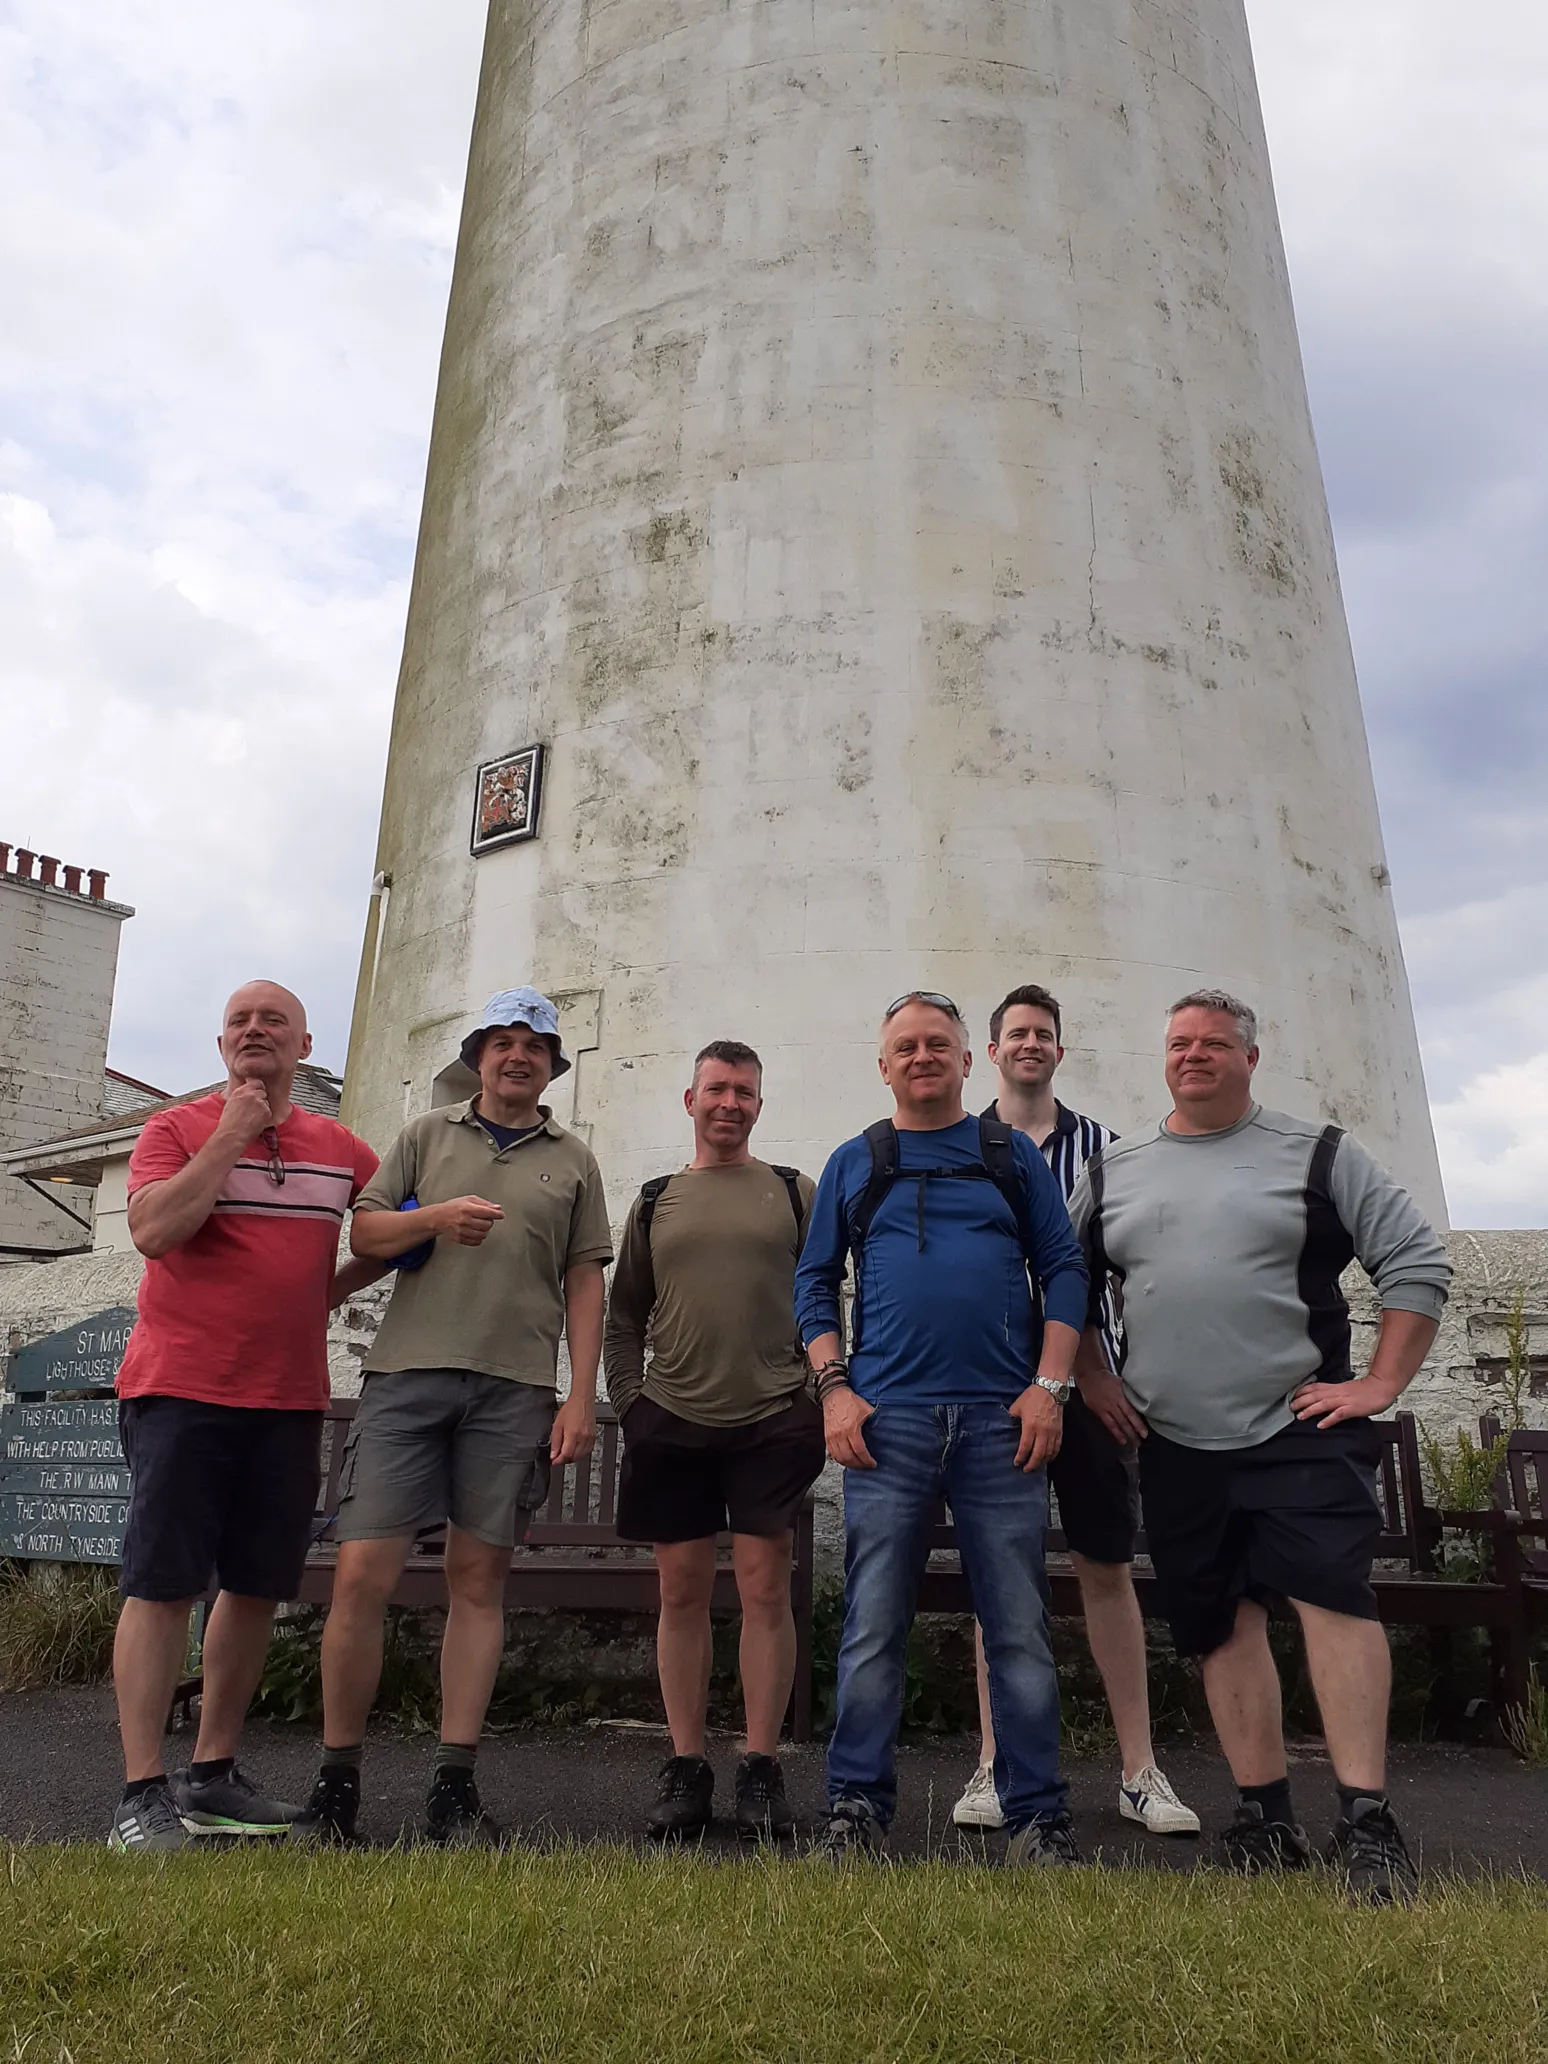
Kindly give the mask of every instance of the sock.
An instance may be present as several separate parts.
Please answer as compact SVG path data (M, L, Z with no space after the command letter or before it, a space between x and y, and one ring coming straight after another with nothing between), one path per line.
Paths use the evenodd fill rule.
M168 1778L163 1772L145 1779L125 1782L122 1798L122 1803L126 1805L138 1803L144 1796L159 1788L164 1790L168 1788Z
M1353 1821L1356 1804L1363 1801L1385 1806L1388 1802L1384 1788L1353 1787L1337 1784L1341 1818L1346 1821Z
M433 1774L432 1783L465 1786L472 1782L478 1744L469 1745L443 1742L438 1745Z
M201 1762L196 1760L191 1762L189 1768L190 1781L195 1784L204 1784L228 1775L234 1766L234 1756Z
M1294 1826L1294 1819L1289 1780L1287 1776L1266 1784L1239 1787L1242 1802L1260 1804L1264 1821Z
M325 1744L322 1750L321 1771L353 1775L358 1781L363 1753L363 1743L344 1747L330 1747Z

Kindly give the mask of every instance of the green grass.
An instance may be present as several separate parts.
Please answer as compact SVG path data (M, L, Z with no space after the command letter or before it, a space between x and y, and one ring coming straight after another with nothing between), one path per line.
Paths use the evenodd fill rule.
M815 1864L714 1864L595 1848L493 1858L391 1853L311 1857L278 1851L135 1860L88 1849L12 1851L0 1876L0 2056L42 2064L173 2060L353 2064L353 2060L724 2060L1071 2060L1188 2059L1188 2064L1465 2059L1500 2064L1548 2057L1548 1891L1518 1883L1435 1886L1411 1912L1350 1911L1326 1883L1258 1883L1091 1870L1051 1879L932 1864L834 1874Z

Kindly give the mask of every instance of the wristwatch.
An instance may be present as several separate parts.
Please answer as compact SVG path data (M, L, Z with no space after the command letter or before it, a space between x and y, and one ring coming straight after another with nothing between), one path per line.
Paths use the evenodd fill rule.
M1062 1407L1066 1404L1074 1386L1070 1381L1060 1382L1039 1375L1034 1377L1033 1382L1035 1386L1043 1389Z

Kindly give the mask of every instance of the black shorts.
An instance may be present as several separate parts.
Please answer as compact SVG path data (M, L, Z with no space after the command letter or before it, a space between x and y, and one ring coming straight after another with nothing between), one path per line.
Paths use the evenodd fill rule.
M1375 1487L1383 1437L1367 1421L1356 1419L1327 1429L1297 1424L1246 1450L1201 1450L1182 1446L1152 1431L1140 1447L1140 1484L1147 1538L1161 1604L1179 1654L1206 1655L1230 1638L1238 1604L1244 1596L1266 1606L1287 1598L1357 1618L1379 1617L1369 1575L1384 1522Z
M222 1590L262 1599L287 1600L296 1596L316 1514L320 1481L321 1412L230 1407L159 1395L120 1400L119 1435L132 1478L120 1581L122 1596L169 1603L201 1596L215 1575Z
M1137 1514L1132 1468L1122 1449L1077 1391L1071 1394L1064 1409L1061 1447L1047 1473L1058 1504L1058 1518L1069 1548L1093 1563L1117 1565L1133 1561Z
M826 1451L821 1408L803 1390L788 1409L750 1424L717 1428L689 1422L642 1395L626 1410L622 1422L625 1446L619 1486L617 1529L622 1538L642 1542L678 1543L729 1532L772 1538L792 1529L806 1493L824 1466Z

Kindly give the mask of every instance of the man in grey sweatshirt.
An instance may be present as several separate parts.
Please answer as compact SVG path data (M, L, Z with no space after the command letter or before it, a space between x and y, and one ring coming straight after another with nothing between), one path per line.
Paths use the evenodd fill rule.
M1160 1596L1179 1654L1200 1656L1211 1715L1242 1797L1223 1844L1227 1861L1246 1872L1307 1866L1312 1851L1291 1807L1276 1668L1266 1639L1269 1601L1288 1598L1300 1622L1341 1804L1328 1854L1362 1896L1379 1901L1407 1896L1414 1873L1384 1789L1390 1658L1369 1577L1383 1521L1375 1490L1380 1443L1368 1420L1390 1407L1417 1372L1435 1336L1451 1276L1442 1242L1412 1200L1342 1128L1265 1110L1251 1096L1258 1051L1253 1010L1222 991L1195 991L1169 1012L1165 1066L1174 1108L1165 1120L1109 1144L1089 1161L1069 1207L1090 1266L1094 1321L1104 1281L1121 1288L1125 1344L1119 1375L1107 1370L1094 1322L1084 1341L1078 1377L1084 1399L1120 1440L1138 1439L1145 1524ZM1383 1318L1368 1373L1355 1379L1340 1274L1357 1258L1380 1292Z

